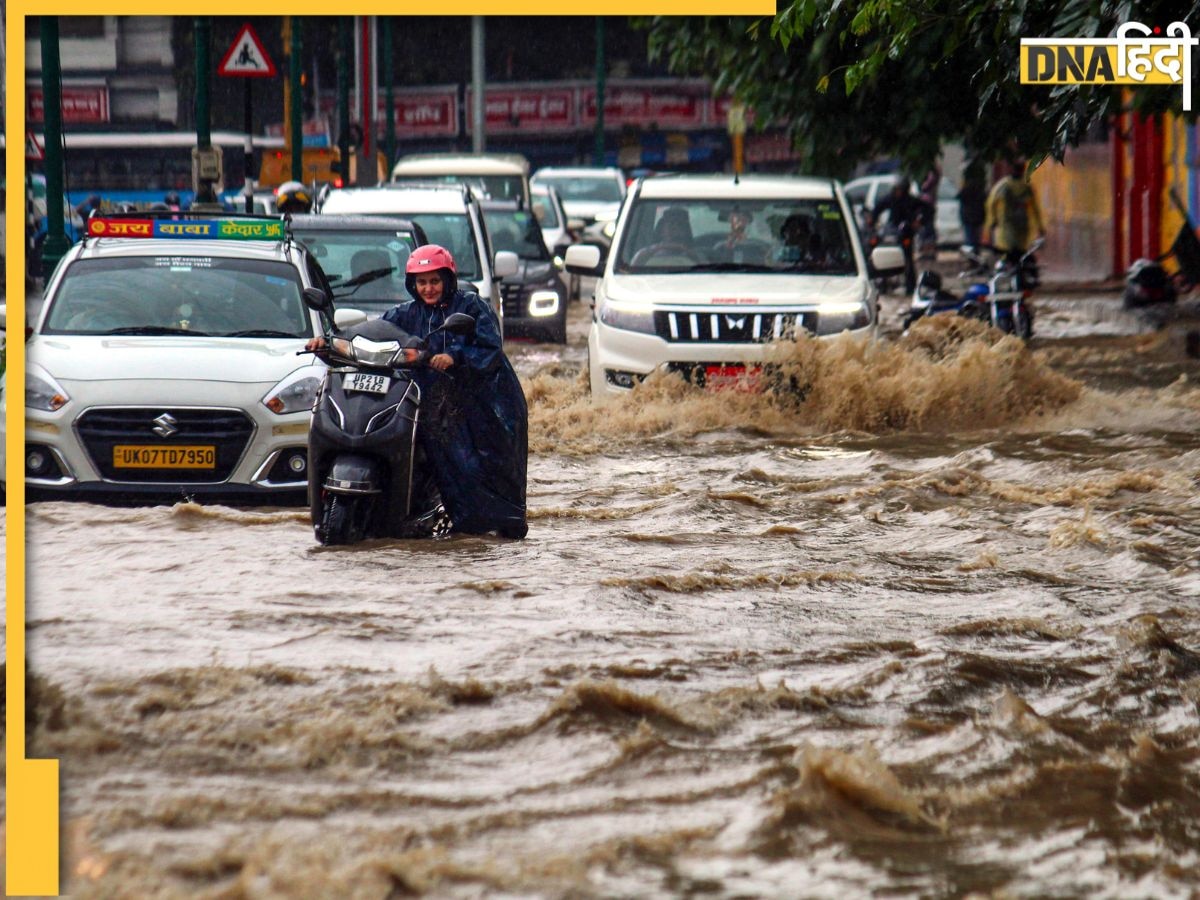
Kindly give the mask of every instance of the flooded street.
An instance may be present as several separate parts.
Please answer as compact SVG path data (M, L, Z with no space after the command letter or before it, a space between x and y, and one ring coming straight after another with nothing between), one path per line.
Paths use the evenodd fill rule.
M530 404L529 539L465 537L320 548L303 509L194 506L122 509L70 502L28 506L28 645L40 716L29 754L61 758L64 891L75 897L723 897L1196 897L1200 881L1200 360L1186 356L1182 324L1156 330L1107 299L1043 299L1031 348L957 318L939 317L873 345L803 341L776 359L797 393L705 393L669 379L651 379L626 401L595 408L585 390L586 304L573 306L570 346L512 345Z

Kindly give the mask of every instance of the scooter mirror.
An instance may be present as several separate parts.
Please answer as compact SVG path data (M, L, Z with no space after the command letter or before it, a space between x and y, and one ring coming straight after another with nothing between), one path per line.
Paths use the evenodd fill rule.
M332 304L331 300L321 288L309 287L303 290L302 296L305 303L309 308L327 315L332 312Z
M475 333L476 320L471 316L465 313L453 313L447 317L446 322L437 330L442 330L447 331L453 334L466 335L471 335Z

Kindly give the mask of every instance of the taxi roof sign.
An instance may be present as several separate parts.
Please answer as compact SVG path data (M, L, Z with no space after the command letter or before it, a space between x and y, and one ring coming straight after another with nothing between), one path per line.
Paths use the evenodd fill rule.
M276 219L205 219L182 217L174 213L170 218L152 218L135 215L127 217L92 217L87 220L88 237L235 240L284 240L287 236L284 221Z
M272 77L277 74L275 66L254 29L250 23L245 23L222 60L218 68L218 74L222 76L247 77Z

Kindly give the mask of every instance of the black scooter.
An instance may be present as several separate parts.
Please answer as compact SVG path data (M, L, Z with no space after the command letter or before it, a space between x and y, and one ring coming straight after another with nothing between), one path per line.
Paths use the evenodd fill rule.
M370 538L428 537L447 531L450 523L416 437L420 427L421 393L413 371L427 366L431 353L426 340L411 335L384 319L372 319L331 331L326 347L315 352L329 367L314 406L308 442L308 491L311 519L317 540L324 545L347 544ZM467 335L474 333L475 319L460 312L449 316L438 331ZM305 289L304 301L330 321L333 317L333 302L318 288ZM406 351L417 351L411 362Z

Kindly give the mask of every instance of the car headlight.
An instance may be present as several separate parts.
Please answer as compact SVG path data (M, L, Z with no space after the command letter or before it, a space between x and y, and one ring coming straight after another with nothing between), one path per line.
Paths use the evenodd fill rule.
M611 239L615 233L616 222L613 220L605 223L602 229L604 236Z
M534 317L542 317L553 316L559 311L560 301L559 293L552 290L540 290L532 292L529 301L529 314Z
M50 374L35 364L29 364L26 370L26 407L51 412L59 410L70 401L70 396Z
M823 304L818 307L817 335L822 336L837 334L846 330L856 330L868 326L871 322L870 310L865 302L856 302Z
M313 407L317 393L324 377L324 366L314 366L299 368L281 380L262 400L263 404L275 414L281 415L309 410Z
M600 304L599 313L600 321L613 328L651 334L655 333L653 311L647 308L621 305L610 300L605 300Z

